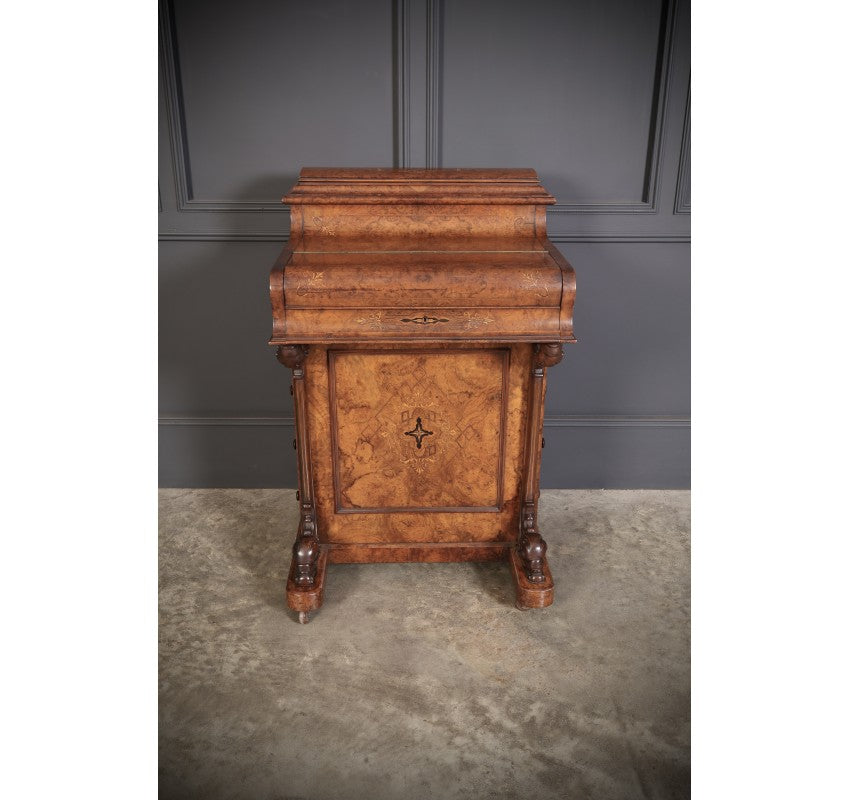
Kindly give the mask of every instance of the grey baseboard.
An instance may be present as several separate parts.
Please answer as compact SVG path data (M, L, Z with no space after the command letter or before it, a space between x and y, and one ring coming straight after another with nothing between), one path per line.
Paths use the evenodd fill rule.
M690 488L690 421L685 417L637 416L549 416L545 421L541 488ZM295 455L292 446L294 423L292 417L164 417L159 420L159 485L163 487L293 488L296 484Z

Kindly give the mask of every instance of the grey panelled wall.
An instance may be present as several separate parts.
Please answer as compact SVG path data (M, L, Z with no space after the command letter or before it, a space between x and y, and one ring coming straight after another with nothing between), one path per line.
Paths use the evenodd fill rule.
M690 174L689 3L660 0L422 0L299 1L245 0L239 3L177 0L161 5L160 134L160 483L164 486L295 486L289 375L265 344L270 332L267 274L288 233L288 215L279 202L302 166L524 166L534 167L559 202L548 213L549 234L577 269L576 344L550 372L542 482L544 487L685 487L689 485Z

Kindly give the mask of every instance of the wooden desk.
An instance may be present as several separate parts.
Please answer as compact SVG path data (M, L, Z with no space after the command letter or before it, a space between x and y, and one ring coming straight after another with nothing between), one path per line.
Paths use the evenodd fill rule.
M553 602L553 584L537 519L546 369L562 360L562 343L575 341L571 324L576 282L573 269L546 236L545 206L554 202L531 169L305 169L284 201L291 207L291 239L272 268L270 284L274 344L280 362L293 370L300 519L287 586L287 602L303 622L321 606L328 563L509 560L519 608L542 608Z

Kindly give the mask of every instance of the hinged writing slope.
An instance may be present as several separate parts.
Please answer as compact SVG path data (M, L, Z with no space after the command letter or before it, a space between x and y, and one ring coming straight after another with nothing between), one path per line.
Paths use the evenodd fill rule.
M293 369L301 517L287 589L288 604L303 617L321 604L327 563L350 561L440 561L509 559L520 607L542 607L552 602L553 586L536 517L546 368L561 361L562 343L574 341L572 323L575 283L574 270L546 237L545 206L554 202L532 170L483 170L305 169L284 201L291 207L291 238L272 270L273 343L280 361Z

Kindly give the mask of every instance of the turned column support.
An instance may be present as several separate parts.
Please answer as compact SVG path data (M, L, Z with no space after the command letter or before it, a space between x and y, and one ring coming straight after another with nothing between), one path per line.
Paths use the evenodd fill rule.
M307 424L306 393L304 382L304 366L309 350L307 345L282 345L277 347L276 356L279 362L293 371L293 381L292 388L296 427L295 447L297 452L300 518L296 540L293 547L293 580L297 588L310 589L315 586L320 553L320 546L316 523L316 514Z
M559 341L534 344L532 352L531 377L524 470L523 501L517 545L517 552L526 580L534 585L547 582L545 557L547 545L539 531L537 522L539 490L540 460L543 424L546 368L557 364L563 359L563 345Z

